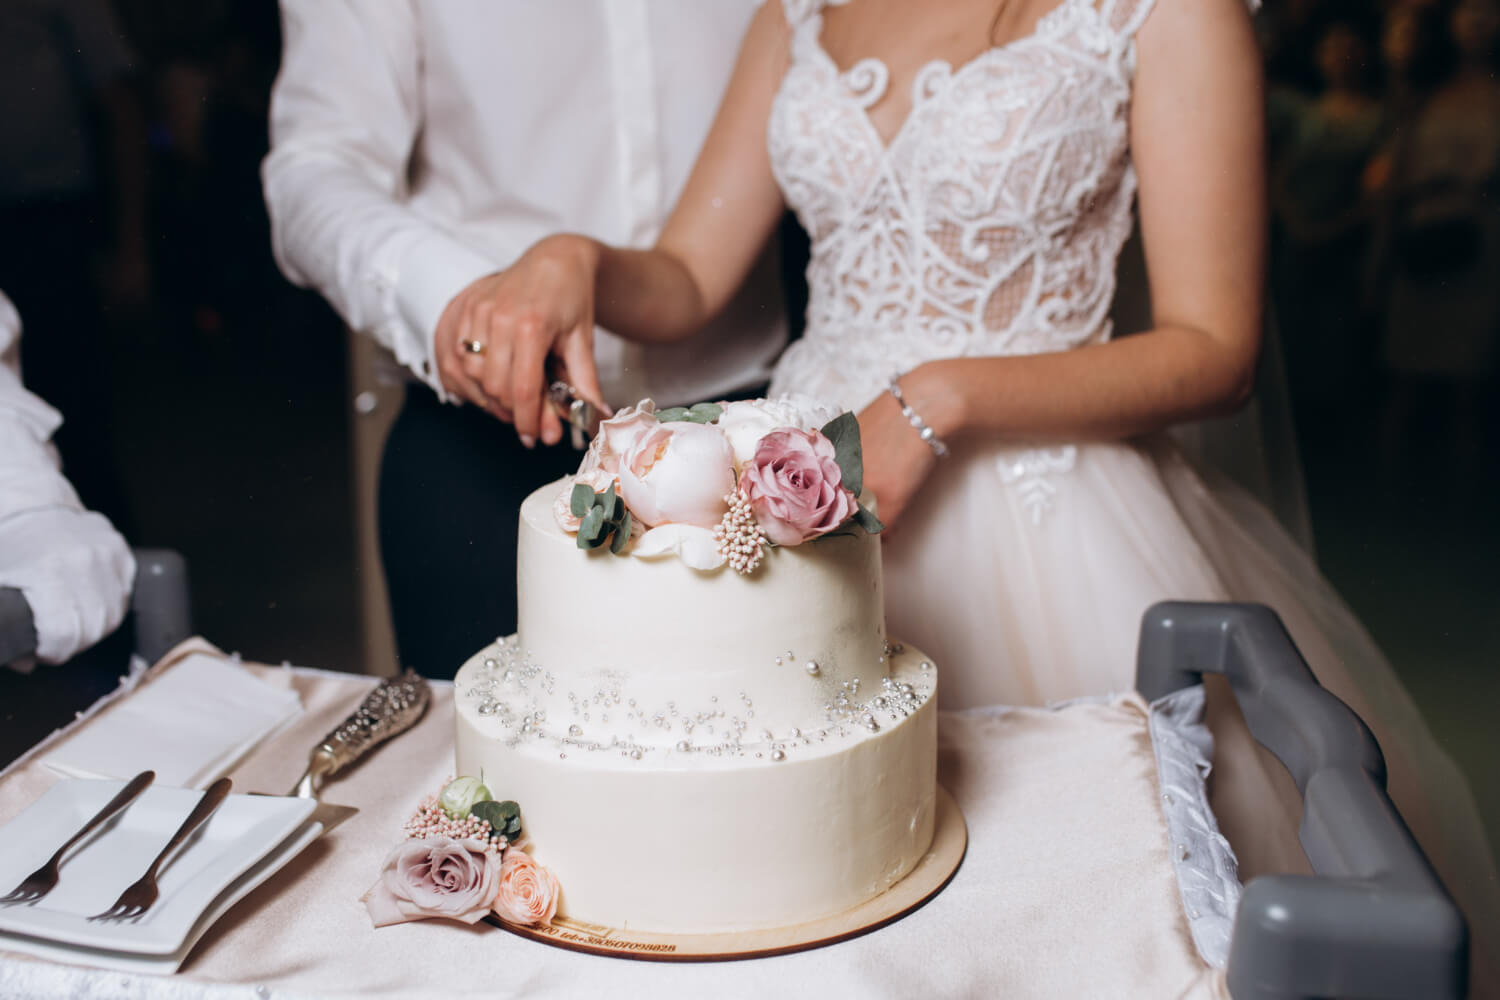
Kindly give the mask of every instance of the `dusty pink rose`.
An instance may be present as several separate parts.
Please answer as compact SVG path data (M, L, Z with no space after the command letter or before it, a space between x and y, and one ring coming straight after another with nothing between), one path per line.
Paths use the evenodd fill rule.
M788 428L767 433L760 442L752 460L745 468L738 484L748 497L757 522L774 544L791 546L833 530L858 509L853 493L842 486L842 472L835 459L835 447L819 432Z
M550 924L556 912L561 889L554 875L521 850L512 849L507 851L499 871L498 890L493 901L493 909L501 918L513 923L530 926Z
M496 852L487 850L479 840L434 837L425 839L404 841L385 858L378 881L363 898L375 927L428 918L448 918L472 924L480 920L489 909L500 879L500 859Z
M718 524L728 507L724 497L735 488L732 448L722 431L715 426L688 422L660 424L638 438L619 470L621 495L633 515L649 527L668 523L696 525L709 530Z
M655 404L648 398L635 406L625 407L601 424L598 432L592 440L579 469L580 476L600 470L617 475L627 455L643 435L660 426L655 414Z

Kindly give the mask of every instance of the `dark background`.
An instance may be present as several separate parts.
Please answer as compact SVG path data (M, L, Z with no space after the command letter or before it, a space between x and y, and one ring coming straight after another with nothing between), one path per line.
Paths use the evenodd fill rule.
M56 127L82 130L93 148L94 179L61 197L0 193L0 284L22 311L27 379L69 419L59 443L84 500L110 515L134 544L176 548L189 559L197 630L219 646L259 660L363 670L350 429L355 419L346 337L338 320L317 296L290 288L273 266L257 168L266 150L266 103L278 60L279 26L274 0L115 0L112 9L135 60L130 71L99 80L77 73L73 116ZM1439 738L1466 769L1492 832L1500 828L1500 786L1489 771L1500 755L1494 706L1500 701L1500 503L1500 400L1495 372L1500 365L1500 80L1497 75L1498 0L1271 0L1258 19L1268 66L1273 217L1272 300L1280 319L1319 563L1390 656Z

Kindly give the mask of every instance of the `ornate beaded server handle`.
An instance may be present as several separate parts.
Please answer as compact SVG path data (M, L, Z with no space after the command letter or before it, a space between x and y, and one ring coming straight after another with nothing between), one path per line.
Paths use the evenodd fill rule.
M365 698L354 712L327 735L311 754L307 777L318 779L327 778L357 761L377 745L411 728L424 713L431 699L431 689L425 679L408 669L403 675L383 681Z

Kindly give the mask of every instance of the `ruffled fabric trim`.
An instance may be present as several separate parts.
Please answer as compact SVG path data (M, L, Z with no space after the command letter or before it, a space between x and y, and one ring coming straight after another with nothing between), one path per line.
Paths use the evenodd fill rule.
M1175 870L1180 895L1195 946L1203 960L1218 969L1226 967L1234 919L1242 892L1234 851L1220 832L1208 802L1206 780L1210 772L1213 738L1203 721L1205 698L1203 685L1195 685L1153 701L1147 718L1157 765L1162 808L1170 839L1171 860Z

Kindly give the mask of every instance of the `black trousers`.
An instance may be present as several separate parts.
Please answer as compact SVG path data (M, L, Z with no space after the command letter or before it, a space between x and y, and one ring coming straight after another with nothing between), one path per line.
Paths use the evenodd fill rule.
M575 471L583 455L566 443L526 450L511 427L474 407L443 405L426 386L411 385L387 441L381 464L378 501L380 543L400 664L435 678L451 678L459 666L488 643L516 630L516 556L518 516L522 501L536 488Z

